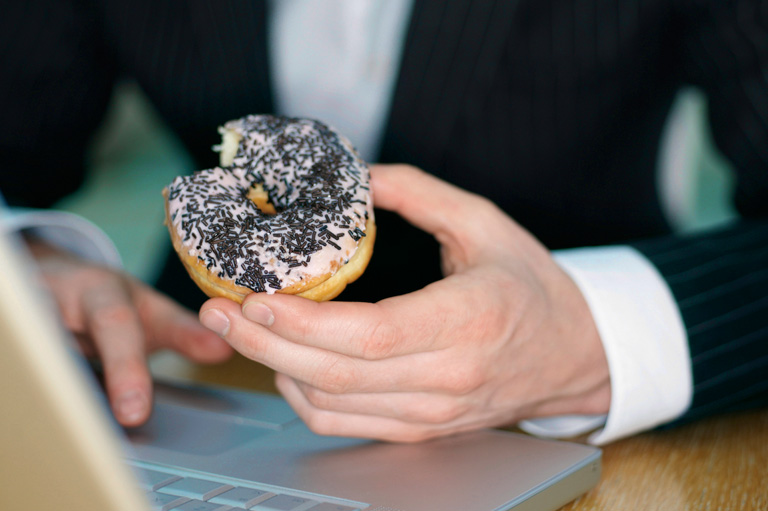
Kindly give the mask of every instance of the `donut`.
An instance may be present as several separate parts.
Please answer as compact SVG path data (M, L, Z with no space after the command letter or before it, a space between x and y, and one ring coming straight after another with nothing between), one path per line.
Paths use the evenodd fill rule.
M369 180L369 169L348 140L332 128L316 120L265 115L250 115L227 123L221 128L222 144L213 148L220 152L220 166L176 178L164 189L166 220L173 246L190 276L209 297L222 296L241 303L252 292L293 294L319 301L331 300L364 272L372 254L376 231Z

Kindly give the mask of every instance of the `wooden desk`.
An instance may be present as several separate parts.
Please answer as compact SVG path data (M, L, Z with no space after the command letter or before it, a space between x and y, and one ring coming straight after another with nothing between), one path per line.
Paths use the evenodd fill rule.
M768 510L768 410L712 418L671 430L649 432L604 446L603 473L600 483L586 495L564 507L563 511L614 511L635 510L690 511L698 510L727 511ZM151 362L156 375L274 393L273 374L269 369L238 356L223 364L214 366L196 366L171 355L162 355Z

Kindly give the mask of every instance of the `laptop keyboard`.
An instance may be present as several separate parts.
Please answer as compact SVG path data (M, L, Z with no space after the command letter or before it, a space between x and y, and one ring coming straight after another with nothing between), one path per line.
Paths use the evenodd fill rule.
M157 467L149 468L131 464L148 498L152 511L237 511L242 510L265 511L360 511L361 508L330 501L316 495L300 496L300 492L284 493L273 488L261 488L252 484L233 484L198 475L190 476L177 475Z

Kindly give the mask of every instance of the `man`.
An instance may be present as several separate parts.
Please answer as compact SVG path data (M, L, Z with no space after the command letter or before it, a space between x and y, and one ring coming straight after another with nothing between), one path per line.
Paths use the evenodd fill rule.
M371 268L341 299L377 302L312 304L289 297L251 295L242 308L214 299L201 308L200 320L241 352L278 370L279 389L316 431L408 441L524 419L596 414L599 421L582 417L579 429L606 422L593 441L604 442L661 423L765 403L767 295L759 279L768 264L768 157L767 6L761 1L656 0L595 3L519 1L307 2L287 1L240 3L86 2L20 6L6 18L16 22L3 33L27 52L9 55L2 97L8 117L3 129L3 192L16 202L43 207L78 185L87 138L99 122L116 77L133 77L202 167L215 165L216 126L229 119L260 111L310 115L324 104L339 121L368 112L366 120L347 133L370 161L404 163L419 167L376 167L373 174L379 236ZM674 236L659 205L654 172L661 129L676 91L685 84L699 85L708 95L714 138L737 172L735 203L743 218L726 228L694 237ZM139 423L148 413L150 389L142 363L141 313L120 315L137 333L119 344L86 328L108 363L108 383L116 410L123 394L135 397L124 423ZM168 269L158 285L179 297L178 282ZM343 57L331 71L318 66L326 63L316 48ZM83 303L93 291L83 285L65 303ZM598 249L552 254L549 250L588 246ZM211 359L227 351L212 340ZM527 425L545 429L552 424L541 420ZM331 86L314 86L329 76ZM330 92L313 102L316 91Z

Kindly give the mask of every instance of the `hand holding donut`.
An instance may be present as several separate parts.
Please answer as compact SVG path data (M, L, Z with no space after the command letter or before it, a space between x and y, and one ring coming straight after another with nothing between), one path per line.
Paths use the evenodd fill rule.
M445 278L416 292L372 304L336 302L319 303L289 295L256 293L249 295L241 305L222 298L210 299L200 310L201 321L246 356L278 371L277 387L311 429L319 433L377 438L392 441L416 441L466 430L514 423L520 419L571 413L607 413L610 397L608 367L594 322L580 291L534 238L490 202L407 166L376 166L371 169L376 206L396 212L440 241Z
M117 420L125 426L137 426L149 417L152 400L152 382L145 360L148 354L159 349L172 349L195 361L212 363L224 360L231 355L232 349L217 336L201 326L194 314L130 276L85 260L40 241L30 239L29 246L38 263L43 276L60 310L64 324L73 332L85 356L99 359L103 367L107 394Z

